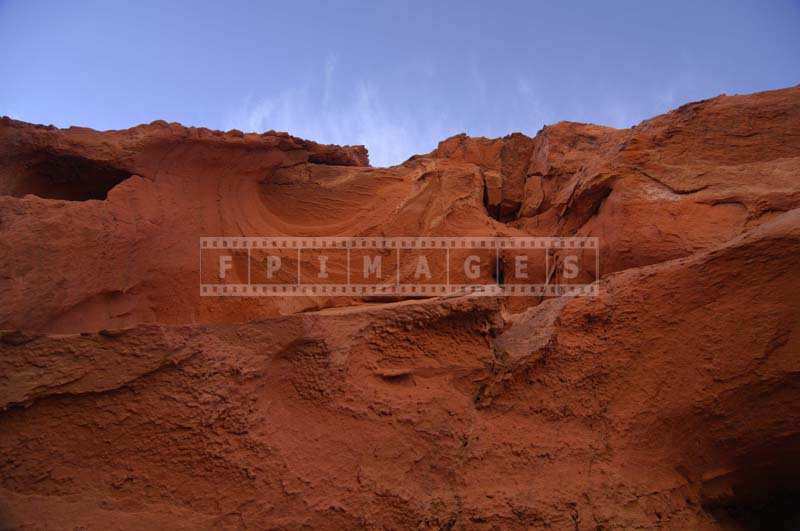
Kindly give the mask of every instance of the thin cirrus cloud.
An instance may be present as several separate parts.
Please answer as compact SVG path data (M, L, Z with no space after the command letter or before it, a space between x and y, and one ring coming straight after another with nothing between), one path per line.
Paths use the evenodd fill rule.
M341 63L337 55L329 55L310 82L266 93L253 90L222 122L225 127L256 132L275 130L324 143L344 145L361 144L368 148L372 166L388 166L401 163L413 154L430 152L443 139L462 132L474 136L499 137L518 131L533 136L545 125L567 120L596 123L613 127L627 127L670 108L677 101L676 94L691 94L696 84L696 72L688 64L661 86L639 93L637 100L609 91L588 102L567 94L554 99L534 76L521 72L499 82L486 72L475 57L470 57L458 75L461 82L456 84L463 96L454 103L439 98L436 88L445 83L437 75L436 65L431 62L401 66L398 70L409 84L419 78L431 84L430 101L399 98L383 91L380 83L371 79L351 80L335 76Z
M271 95L257 95L252 92L226 120L226 127L258 132L270 130L286 131L294 135L324 143L339 144L362 144L368 147L372 166L387 166L400 163L412 154L430 151L445 137L458 132L447 128L445 115L428 115L424 121L414 119L415 113L408 109L388 104L377 84L366 80L355 82L345 95L334 99L332 88L337 60L331 57L326 60L322 74L322 90L317 90L311 85L285 89Z
M269 130L286 131L293 135L331 144L363 144L369 151L372 166L388 166L401 163L413 154L430 152L443 139L462 132L470 134L496 136L518 129L533 135L553 114L546 111L527 81L520 79L517 90L510 91L509 96L515 100L514 114L504 116L500 113L492 113L492 119L476 124L462 118L458 109L434 109L430 104L423 108L388 98L382 91L380 85L372 80L340 81L337 87L335 73L340 60L335 56L328 56L315 82L280 90L271 94L262 94L252 91L224 121L225 127L261 133ZM472 63L463 89L475 95L476 101L486 101L487 82L477 65ZM405 67L406 72L422 73L429 78L435 77L435 67L424 63L419 68ZM524 127L519 127L519 121L524 121Z
M433 62L405 65L398 69L405 83L429 83L431 90L421 98L404 98L385 92L382 84L372 79L351 80L336 74L341 63L337 55L329 55L308 83L277 89L270 94L253 90L222 122L225 127L256 132L276 130L323 143L344 145L361 144L368 148L372 166L388 166L401 163L413 154L430 152L442 139L462 132L475 136L499 137L518 131L533 136L545 125L564 120L595 123L619 128L632 126L640 121L666 111L696 95L705 96L699 88L708 82L688 55L662 84L638 91L634 99L622 91L598 88L592 98L582 98L573 93L553 94L544 82L529 73L521 72L500 80L487 73L476 58L471 56L450 84L438 77L437 66ZM461 97L453 101L441 97L441 86L457 86Z
M615 8L593 1L578 6L520 0L504 3L502 10L484 3L432 2L316 2L310 18L307 5L286 3L278 7L262 2L193 2L189 12L183 4L152 1L74 3L0 0L0 112L29 122L116 130L159 119L197 126L263 131L272 129L326 143L367 145L374 165L398 164L414 154L428 152L447 136L463 132L473 136L496 137L519 131L532 136L544 125L566 119L624 128L687 102L727 93L746 93L796 85L800 62L800 11L796 0L775 0L768 9L755 0L732 2L628 2Z

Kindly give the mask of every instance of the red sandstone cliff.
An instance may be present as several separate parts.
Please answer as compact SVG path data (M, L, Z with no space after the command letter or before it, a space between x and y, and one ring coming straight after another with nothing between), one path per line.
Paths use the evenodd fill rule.
M564 122L546 127L533 139L517 133L500 139L451 137L432 152L391 168L370 168L363 147L324 146L279 133L223 133L158 122L123 131L62 130L2 119L0 132L0 330L0 524L23 528L354 528L738 528L771 518L773 523L794 518L800 463L800 87L745 96L724 96L690 104L626 130ZM467 296L391 302L332 297L216 299L198 296L198 237L210 235L401 236L409 235L598 236L602 243L600 297L507 299Z

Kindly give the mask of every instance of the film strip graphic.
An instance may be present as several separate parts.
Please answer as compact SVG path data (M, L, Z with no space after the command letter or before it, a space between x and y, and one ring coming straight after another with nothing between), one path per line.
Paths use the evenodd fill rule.
M200 295L210 297L313 296L351 296L428 297L467 293L488 296L591 296L599 294L600 244L598 237L281 237L200 237Z

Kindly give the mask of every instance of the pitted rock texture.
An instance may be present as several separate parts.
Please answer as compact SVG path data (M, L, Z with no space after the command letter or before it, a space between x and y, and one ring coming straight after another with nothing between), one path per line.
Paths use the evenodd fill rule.
M35 529L443 528L448 529L711 529L792 528L800 525L800 108L800 86L745 96L723 96L691 104L627 129L564 122L545 127L534 139L517 133L500 139L451 137L431 152L390 168L371 168L364 147L325 146L279 133L217 132L158 122L123 131L62 130L1 119L0 131L0 528ZM391 301L336 297L217 299L198 296L200 236L366 236L598 236L601 240L600 296L540 299L463 296Z

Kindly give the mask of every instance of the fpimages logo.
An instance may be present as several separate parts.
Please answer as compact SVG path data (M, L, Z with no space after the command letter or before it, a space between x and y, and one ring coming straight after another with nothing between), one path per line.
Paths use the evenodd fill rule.
M205 237L200 239L201 269L201 296L362 296L377 295L430 296L466 293L496 296L585 296L598 294L600 242L596 237L325 237L314 238L293 237Z

